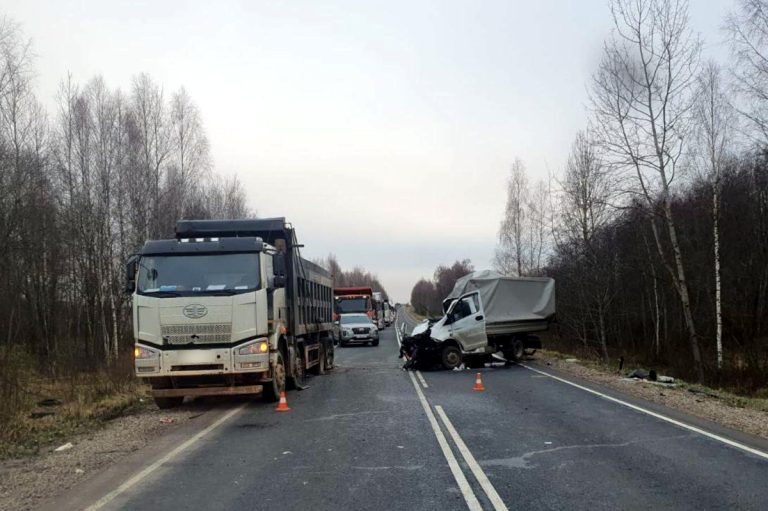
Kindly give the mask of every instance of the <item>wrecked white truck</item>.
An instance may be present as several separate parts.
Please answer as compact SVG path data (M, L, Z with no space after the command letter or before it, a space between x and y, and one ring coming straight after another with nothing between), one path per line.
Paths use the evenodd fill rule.
M481 367L497 353L508 361L519 361L527 351L531 352L541 348L541 342L535 333L547 330L555 318L555 279L539 277L506 277L488 270L468 274L457 281L452 291L443 302L444 315L438 320L429 319L416 326L409 336L404 340L405 352L413 358L421 358L418 366L440 365L447 369L454 369L463 363L470 368Z

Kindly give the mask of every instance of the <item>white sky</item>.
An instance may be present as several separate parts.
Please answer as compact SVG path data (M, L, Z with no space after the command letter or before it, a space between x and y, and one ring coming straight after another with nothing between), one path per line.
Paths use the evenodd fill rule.
M478 269L490 266L505 198L505 179L513 158L522 157L534 178L562 168L575 132L585 124L586 84L599 59L601 46L612 25L606 0L326 1L301 0L224 2L10 0L0 7L0 12L21 23L37 54L38 92L51 113L58 84L69 72L81 83L100 73L110 86L128 89L132 75L147 71L170 92L183 84L201 109L217 171L239 175L259 216L285 216L296 226L305 257L322 257L333 251L345 269L359 264L379 275L394 300L407 302L416 279L430 276L436 265L469 257ZM707 55L726 57L720 25L733 0L691 0L691 25L705 37Z

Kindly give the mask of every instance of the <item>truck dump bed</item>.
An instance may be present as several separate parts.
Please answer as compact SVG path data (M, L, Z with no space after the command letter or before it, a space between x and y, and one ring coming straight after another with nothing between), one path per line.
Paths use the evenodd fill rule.
M451 300L473 291L479 291L485 317L487 335L498 335L546 330L555 317L555 282L553 278L537 277L507 277L489 270L474 272L459 279L446 300Z

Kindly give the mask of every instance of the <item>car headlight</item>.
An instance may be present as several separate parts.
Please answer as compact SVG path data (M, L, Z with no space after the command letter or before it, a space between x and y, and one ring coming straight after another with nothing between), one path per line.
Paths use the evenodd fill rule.
M345 336L352 336L353 334L352 330L348 329L343 329L342 334Z
M134 349L134 359L150 359L159 357L159 351L151 349L138 345L136 345Z
M252 355L265 354L269 352L269 345L268 341L264 340L257 340L257 341L247 344L243 346L238 349L238 355Z

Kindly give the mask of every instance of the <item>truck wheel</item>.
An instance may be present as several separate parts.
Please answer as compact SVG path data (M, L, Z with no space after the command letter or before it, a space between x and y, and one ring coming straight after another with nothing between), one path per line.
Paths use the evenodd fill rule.
M180 406L183 402L184 398L182 397L155 397L154 400L159 409L168 409Z
M325 374L326 370L326 348L321 345L318 363L309 370L315 375L321 375Z
M273 373L272 381L264 384L262 396L263 400L270 403L277 402L279 399L280 391L285 388L285 367L282 353L278 351L277 358Z
M287 380L287 389L294 390L298 389L301 390L304 385L305 375L305 367L303 359L299 353L299 348L297 348L294 357L295 357L292 365L292 375Z
M524 344L522 340L516 337L512 342L511 348L503 352L506 359L512 361L517 362L523 359L525 349Z
M462 354L458 347L452 345L444 347L441 353L441 363L445 369L451 370L459 366L462 362Z

